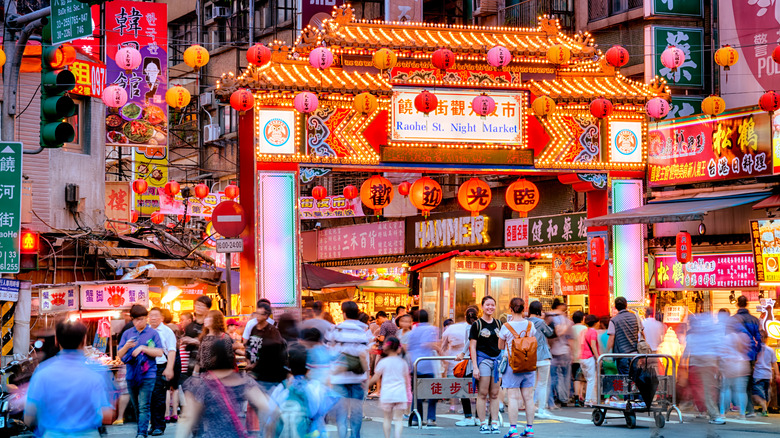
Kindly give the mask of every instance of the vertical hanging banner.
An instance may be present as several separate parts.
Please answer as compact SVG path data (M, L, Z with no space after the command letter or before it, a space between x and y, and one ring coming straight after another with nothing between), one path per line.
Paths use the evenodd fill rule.
M164 99L167 88L167 4L116 0L105 4L105 13L107 84L119 85L127 91L128 101L120 108L107 108L106 121L106 142L111 147L134 147L133 179L145 178L150 185L146 193L136 196L135 207L141 214L150 214L158 205L157 189L167 183L168 149L168 106ZM140 64L132 70L126 70L115 63L116 52L125 47L132 47L140 52Z
M105 228L111 230L115 230L117 234L126 234L130 232L131 226L125 223L120 222L130 222L132 193L130 186L131 182L126 181L105 182L105 205L106 221Z

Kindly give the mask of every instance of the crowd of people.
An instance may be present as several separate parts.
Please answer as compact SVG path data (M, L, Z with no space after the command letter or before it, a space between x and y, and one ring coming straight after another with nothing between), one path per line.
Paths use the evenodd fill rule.
M597 358L607 352L631 354L657 352L667 329L650 307L643 318L628 310L625 298L616 298L611 318L575 312L569 317L566 304L556 299L546 313L538 300L527 305L520 297L512 298L507 309L497 309L497 301L488 295L454 321L446 320L441 335L425 310L398 307L393 318L381 310L373 317L361 312L353 300L341 303L343 322L336 325L320 301L304 311L302 322L288 314L279 315L276 322L270 302L261 298L250 320L242 323L212 309L211 299L203 295L195 301L192 313L183 313L177 325L168 310L135 305L130 309L128 325L120 333L117 354L127 368L112 380L101 366L86 363L83 356L86 328L78 321L59 321L55 330L61 353L40 365L30 383L25 419L46 437L97 437L100 424L121 423L128 401L137 415L137 438L163 435L168 424L178 421L177 437L328 436L327 423L335 424L340 438L360 437L366 398L377 398L384 413L384 437L400 437L405 424L436 426L437 399L412 401L414 363L421 358L445 356L456 360L425 360L417 363L417 379L453 377L472 378L476 407L470 398L449 401L449 411L464 414L456 426L475 427L482 434L502 434L499 410L509 417L505 438L534 437L534 418L547 418L563 406L590 406L606 402L597 398ZM734 409L740 417L754 416L757 404L761 415L768 415L769 387L777 378L777 361L756 318L748 314L746 297L739 297L735 316L722 309L715 318L710 314L691 315L680 370L680 384L687 389L696 409L714 424L723 424L726 413ZM601 362L601 374L629 374L629 359ZM524 411L524 425L518 413Z

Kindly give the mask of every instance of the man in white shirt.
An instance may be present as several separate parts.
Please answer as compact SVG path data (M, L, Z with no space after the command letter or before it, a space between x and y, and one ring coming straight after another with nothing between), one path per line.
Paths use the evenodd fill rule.
M177 345L176 337L172 330L163 323L163 316L160 308L157 307L150 309L148 317L150 326L158 333L162 343L160 347L164 353L163 355L155 358L157 366L157 376L151 400L151 408L150 435L155 436L160 436L164 434L166 425L164 417L165 411L166 394L168 387L168 383L173 379Z
M663 340L666 328L664 324L655 318L655 310L651 307L647 307L645 310L646 319L643 320L644 336L646 341L654 353L657 352L659 346Z
M246 325L242 336L245 344L249 341L252 331L252 329L258 324L257 318L253 318L248 321ZM269 300L265 298L262 298L257 301L256 305L259 309L261 303L265 303L270 306L271 304ZM270 315L266 321L271 325L276 325L273 319Z

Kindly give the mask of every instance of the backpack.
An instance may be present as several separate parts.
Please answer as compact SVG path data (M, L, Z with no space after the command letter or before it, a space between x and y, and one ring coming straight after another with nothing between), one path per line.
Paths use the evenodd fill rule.
M288 385L286 381L284 384L288 392L287 398L280 406L280 416L276 431L276 437L283 438L304 438L308 437L312 427L312 421L308 407L307 396L304 389L296 385Z
M525 336L521 336L512 328L511 324L507 324L507 327L514 337L510 342L507 350L509 354L509 358L508 363L514 373L518 373L531 372L536 370L537 354L537 338L529 335L532 325L528 320L528 326L525 332Z

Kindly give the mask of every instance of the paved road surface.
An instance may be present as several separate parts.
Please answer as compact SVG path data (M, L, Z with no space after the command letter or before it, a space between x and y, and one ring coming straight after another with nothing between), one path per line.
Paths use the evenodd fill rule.
M653 421L651 417L637 416L637 427L632 430L626 429L624 419L608 420L603 426L597 427L590 421L591 411L585 408L565 408L554 412L553 418L536 420L535 429L536 437L598 438L653 437ZM760 417L744 420L728 417L726 425L710 426L705 419L696 419L692 415L684 414L684 424L678 424L674 416L660 432L660 436L667 438L706 438L711 431L723 438L741 438L776 437L780 436L780 415L771 415L767 418ZM461 415L445 413L447 408L440 403L437 416L438 427L432 428L405 428L403 437L452 437L453 433L457 433L458 437L480 437L477 427L455 427L455 422L461 419ZM375 400L366 401L365 413L372 421L364 421L361 436L368 438L382 438L382 413ZM109 436L113 438L135 438L135 424L108 427ZM170 425L164 436L175 436L175 425ZM328 426L334 430L329 436L336 437L335 427ZM502 428L502 434L497 436L502 437L508 428Z

